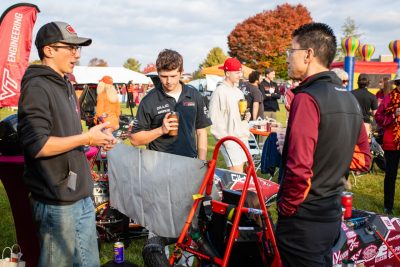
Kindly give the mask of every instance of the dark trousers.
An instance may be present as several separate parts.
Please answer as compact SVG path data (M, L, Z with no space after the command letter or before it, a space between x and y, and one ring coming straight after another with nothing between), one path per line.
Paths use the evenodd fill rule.
M393 210L394 203L395 189L395 185L399 163L400 157L400 151L398 150L390 151L392 150L385 150L384 153L386 164L386 172L384 180L384 207L389 211Z
M133 93L128 92L127 94L127 98L126 107L129 108L133 108L135 106L134 103L133 97Z
M281 259L284 267L329 267L333 265L332 254L332 249L340 234L341 220L333 222L321 222L309 221L293 217L285 217L279 216L277 223L276 234L276 240Z

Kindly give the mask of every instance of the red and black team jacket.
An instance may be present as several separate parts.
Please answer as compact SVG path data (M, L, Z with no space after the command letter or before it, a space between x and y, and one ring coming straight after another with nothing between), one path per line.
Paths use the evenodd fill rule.
M341 219L341 194L344 188L343 179L352 161L354 150L358 151L358 168L362 171L368 170L371 160L367 133L362 122L362 114L358 103L354 96L341 86L341 82L333 72L325 71L307 78L293 91L295 95L290 111L285 143L283 151L283 177L278 195L278 208L279 216L292 216L315 221L335 221Z

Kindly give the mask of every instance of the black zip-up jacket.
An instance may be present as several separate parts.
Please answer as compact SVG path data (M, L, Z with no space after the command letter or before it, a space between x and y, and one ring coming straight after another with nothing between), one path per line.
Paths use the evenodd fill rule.
M279 93L279 89L276 83L272 81L270 82L269 82L264 79L261 83L260 82L259 88L263 95L264 99L263 106L264 104L264 111L271 111L275 112L279 110L279 105L277 100L280 99L281 95ZM274 93L267 93L264 88L269 88L271 87L275 88L274 89Z
M65 137L82 133L82 128L77 111L76 98L74 91L70 83L49 67L42 65L32 65L27 69L22 80L21 93L18 108L18 133L24 152L25 163L24 180L34 199L48 204L57 205L70 204L91 195L93 191L93 183L91 179L90 168L82 147L77 147L67 152L55 156L36 158L35 157L45 144L50 136ZM68 178L70 171L77 174L75 191L68 187Z
M357 101L353 95L341 86L341 82L331 70L313 75L301 83L297 88L293 90L294 94L307 94L313 98L318 106L319 114L318 137L313 157L312 171L313 175L310 179L308 187L300 187L299 179L298 177L284 177L281 183L280 191L278 193L278 208L283 197L287 200L296 199L300 198L298 194L302 194L303 201L299 206L294 216L308 220L319 221L333 221L340 220L341 214L341 196L344 186L342 179L349 168L353 155L354 148L359 139L362 122L362 116L360 108ZM289 143L288 138L292 130L290 125L288 125L282 158L282 172L286 174L286 162L292 151L288 151ZM307 120L307 114L292 114L292 109L289 116L300 116ZM300 190L290 190L290 187L297 182ZM300 149L304 148L304 145L298 144ZM310 159L304 159L305 163Z

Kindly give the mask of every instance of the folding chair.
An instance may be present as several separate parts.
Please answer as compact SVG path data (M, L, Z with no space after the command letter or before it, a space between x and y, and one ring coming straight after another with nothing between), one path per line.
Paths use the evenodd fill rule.
M248 142L249 144L249 150L250 154L252 157L254 164L256 168L256 172L260 169L261 165L261 161L262 149L260 149L258 142L256 138L253 133L250 133Z

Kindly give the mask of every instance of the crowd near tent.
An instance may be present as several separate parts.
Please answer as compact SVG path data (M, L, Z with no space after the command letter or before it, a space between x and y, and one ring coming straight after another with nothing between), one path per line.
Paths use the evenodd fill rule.
M123 67L97 67L79 66L75 66L73 73L76 79L77 83L82 84L86 84L93 83L97 84L102 77L106 75L111 76L115 83L127 83L131 81L135 84L147 84L151 83L151 79L143 74Z
M358 88L357 82L358 76L362 73L367 74L368 78L370 82L369 88L373 88L377 89L379 81L384 77L388 77L389 79L393 78L398 68L398 64L395 62L374 62L360 61L356 61L354 65L354 81L352 89ZM331 64L331 68L344 68L344 62L343 61L339 62L334 62Z

